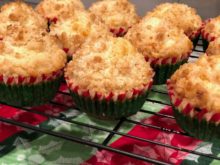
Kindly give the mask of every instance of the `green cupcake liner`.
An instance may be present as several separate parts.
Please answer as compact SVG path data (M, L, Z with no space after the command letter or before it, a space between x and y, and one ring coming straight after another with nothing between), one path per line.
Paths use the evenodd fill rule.
M175 118L180 127L186 132L190 134L190 135L194 137L205 141L216 142L220 142L220 125L217 125L213 122L208 122L205 120L204 119L200 121L197 118L188 116L181 113L177 108L173 106L173 110Z
M149 92L148 91L136 97L122 101L116 100L118 101L112 101L114 100L109 101L103 100L93 99L89 97L85 97L81 96L74 92L70 91L74 101L78 108L82 111L93 117L104 120L114 120L119 119L123 117L127 117L137 113L143 105L146 99Z
M203 38L202 40L203 42L203 50L206 51L209 45L209 41L207 41L207 40Z
M199 36L193 39L191 39L191 40L193 44L194 49L196 47L199 40L199 37L201 36Z
M67 55L67 62L69 62L73 59L72 56Z
M62 78L62 76L51 81L43 82L37 84L17 85L9 85L1 83L0 84L0 101L9 105L16 106L22 106L20 107L27 106L34 106L41 105L49 101L54 97L56 93L59 88Z
M151 67L153 68L155 72L154 81L154 85L158 85L165 84L167 80L168 79L169 79L176 70L180 68L179 67L188 61L188 59L187 59L180 61L175 64L171 64L159 65L155 65Z

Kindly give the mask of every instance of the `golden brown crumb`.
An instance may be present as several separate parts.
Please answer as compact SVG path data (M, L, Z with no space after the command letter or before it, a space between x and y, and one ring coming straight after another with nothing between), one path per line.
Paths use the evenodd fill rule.
M66 60L66 55L60 47L56 38L47 35L45 36L38 34L33 33L33 34L22 33L18 32L20 37L15 39L10 36L3 39L0 43L0 50L1 48L0 57L0 75L3 74L6 76L40 76L43 74L50 74L61 69L65 66Z
M210 33L212 36L216 37L220 37L220 16L216 17L212 19L206 24L205 25L204 30L206 33Z
M207 54L209 55L213 55L220 54L220 38L218 38L213 41L209 43L209 46L207 50L206 51Z
M185 4L177 3L164 3L159 5L151 12L147 13L146 17L152 16L164 19L167 21L169 21L172 25L178 27L176 28L182 29L187 36L189 36L191 35L199 29L202 25L202 21L201 17L197 14L195 9L190 7Z
M205 108L210 111L220 112L220 104L219 100L220 94L220 75L219 77L220 69L220 56L218 55L213 56L209 56L203 55L199 60L194 63L186 64L184 65L172 76L171 81L174 87L174 91L177 96L182 99L185 99L195 107L197 108L201 108L201 109Z
M30 31L35 30L44 30L44 32L47 28L47 21L41 16L36 12L35 12L33 8L25 3L20 1L15 1L17 2L13 2L7 3L1 7L0 18L1 22L0 26L0 30L6 30L8 26L22 26L23 28L30 29Z
M64 18L68 18L73 14L75 10L83 10L84 8L84 7L83 3L79 0L43 0L37 5L36 10L36 11L46 18L52 19L57 18L59 22L59 20Z
M95 2L90 8L89 10L98 17L101 18L110 29L117 29L121 27L127 29L135 24L139 21L139 17L136 12L135 8L136 7L127 0L104 0L96 2Z
M179 58L183 55L185 55L192 50L192 44L188 37L184 34L182 30L172 27L172 25L168 22L162 19L155 17L146 17L138 24L132 27L128 32L125 37L126 38L131 41L144 56L150 58L166 58L175 57Z
M64 48L68 48L69 49L68 54L73 55L81 45L88 37L92 37L102 35L111 35L107 27L101 22L92 15L85 11L78 11L74 16L73 14L70 18L60 21L59 20L56 24L52 24L50 28L51 30L51 34L58 37L62 43Z
M140 88L143 84L147 84L151 79L153 75L153 71L150 67L149 63L146 62L142 55L138 53L136 49L132 46L130 42L122 38L114 38L109 36L107 37L100 37L95 40L88 40L84 43L82 47L76 54L74 58L68 65L65 75L83 90L88 90L101 93L105 95L111 92L118 93L124 92L128 90L130 91L134 88ZM101 51L100 49L100 45L106 45Z

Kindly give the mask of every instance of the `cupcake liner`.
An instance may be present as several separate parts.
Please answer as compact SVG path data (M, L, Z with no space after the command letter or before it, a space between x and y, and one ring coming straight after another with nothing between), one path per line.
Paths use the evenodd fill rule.
M209 141L213 142L220 141L220 124L219 126L220 120L220 113L211 112L206 109L195 108L185 99L178 98L175 94L173 90L173 87L169 80L167 82L168 91L173 109L174 115L178 124L179 124L181 128L192 136L200 139Z
M169 79L178 68L179 70L179 67L188 61L188 59L184 59L184 60L178 62L174 64L169 64L159 65L155 65L153 68L155 72L154 80L154 84L156 85L165 84L168 78Z
M203 24L201 31L203 43L203 50L206 51L209 45L209 42L214 41L216 38L213 34L206 32L204 28L207 23L211 21L211 19L207 19L209 20L206 20Z
M72 54L69 53L69 48L63 48L63 50L67 55L67 60L68 62L72 60Z
M58 18L56 17L52 18L46 17L47 20L49 25L53 23L56 24L58 20Z
M118 37L122 37L127 33L128 29L121 27L117 29L113 28L110 29L110 32L113 33L114 36Z
M0 77L0 101L7 104L14 106L34 106L43 104L51 100L55 95L60 85L62 78L63 73L64 72L61 71L57 72L53 72L52 74L48 75L43 75L39 77L20 77L22 76L14 77L9 77L2 75Z
M58 18L57 17L51 18L46 17L45 19L47 20L47 30L46 28L47 32L50 32L50 26L52 23L56 24L58 20Z
M209 45L209 41L208 41L204 39L202 39L203 45L203 50L206 51L208 49Z
M199 39L200 36L197 37L193 39L191 39L191 40L193 44L193 48L195 48L197 46Z
M188 36L193 43L194 48L195 48L199 40L199 39L201 32L202 27L192 33L190 36Z
M145 57L146 61L150 62L151 65L155 72L154 79L154 85L158 85L165 84L166 82L177 69L179 69L179 67L188 61L188 58L191 53L191 52L188 53L178 58L151 58Z
M90 116L100 119L107 120L112 120L119 119L123 117L127 117L137 113L143 105L145 101L150 89L152 85L152 80L151 82L147 84L142 84L144 85L140 88L136 89L119 94L114 93L112 92L107 95L102 95L102 94L87 90L88 91L84 91L79 88L79 86L74 85L71 81L70 82L67 77L67 84L70 90L70 92L73 98L75 103L81 111L85 112L86 113Z
M63 48L63 51L66 53L67 57L67 62L71 61L73 59L74 53L71 54L69 50L69 48Z

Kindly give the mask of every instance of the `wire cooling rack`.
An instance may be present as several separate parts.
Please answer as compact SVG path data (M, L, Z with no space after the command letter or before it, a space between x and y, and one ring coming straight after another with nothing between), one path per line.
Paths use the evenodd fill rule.
M118 136L129 138L143 142L149 143L167 148L184 152L213 159L220 160L220 157L213 155L204 153L170 145L163 143L138 137L124 133L120 132L119 130L123 123L128 123L134 125L138 125L143 127L147 127L158 130L168 133L178 134L184 136L189 136L188 134L174 130L150 124L148 124L133 120L129 118L123 118L119 120L113 129L105 128L102 127L71 120L71 119L64 118L61 116L57 116L49 114L35 110L27 108L19 107L14 107L24 111L40 115L46 117L50 119L58 120L84 127L108 133L108 135L102 143L93 142L93 141L77 137L76 136L42 128L25 123L19 122L11 119L0 117L0 121L6 123L37 132L43 134L52 136L63 139L69 141L78 143L96 148L100 150L105 150L117 153L122 155L141 160L147 162L155 164L166 165L170 163L164 162L140 155L128 152L118 149L112 147L108 145L112 139L116 135L120 135ZM199 55L203 52L202 43L201 39L200 39L195 49L190 57L189 62L197 59ZM155 115L175 120L174 116L171 116L142 109L141 108L140 112L148 114ZM159 104L164 105L170 105L170 104L160 101L149 99L145 101ZM153 89L152 92L164 95L168 97L167 91L161 91ZM57 102L51 102L51 104L59 105L64 106L68 105L63 105ZM58 93L64 95L69 95L69 93L59 91Z

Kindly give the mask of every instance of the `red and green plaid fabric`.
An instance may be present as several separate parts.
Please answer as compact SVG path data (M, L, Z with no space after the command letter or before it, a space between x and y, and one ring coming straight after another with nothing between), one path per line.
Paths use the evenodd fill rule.
M151 163L145 162L103 150L99 150L88 146L37 133L29 130L23 130L20 128L3 123L0 123L0 165L18 165L41 164L46 165L51 164L70 164L76 165L80 164L85 165L125 165L129 164L136 165L146 165ZM188 164L192 165L197 164L219 164L220 162L206 157L195 155L161 146L149 143L139 141L128 138L115 135L109 144L111 147L148 157L154 159L173 164ZM109 134L109 133L84 127L53 119L49 119L36 114L22 111L5 105L0 105L0 116L31 124L40 127L67 134L98 143L102 143ZM124 133L151 140L165 144L213 155L218 155L220 152L219 145L201 141L190 137L178 134L166 132L151 128L124 122L118 131ZM62 94L58 94L53 101L61 104L50 104L32 108L32 109L59 116L84 123L98 126L104 128L113 129L118 121L103 121L89 118L86 114L77 111L73 109L72 101L69 95ZM147 124L151 124L155 126L181 131L174 119L154 115L150 115L146 113L140 112L130 118L133 120ZM172 115L172 108L158 103L146 102L143 107L143 109L153 112L158 112L163 114ZM151 92L149 96L149 99L169 104L169 99L166 94ZM167 91L163 86L158 86L157 90ZM61 88L62 91L66 92L66 88L64 84Z

